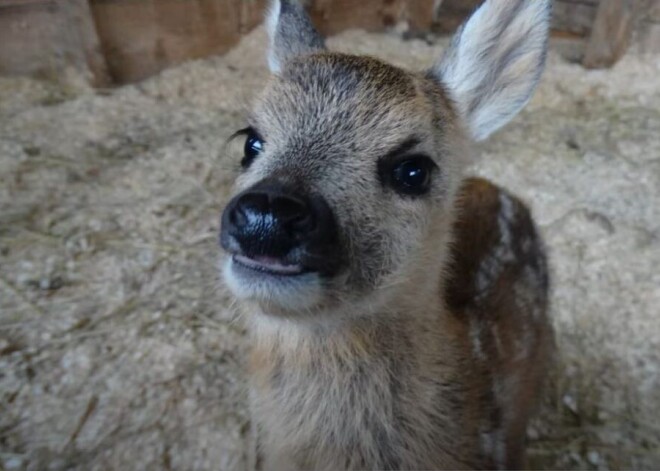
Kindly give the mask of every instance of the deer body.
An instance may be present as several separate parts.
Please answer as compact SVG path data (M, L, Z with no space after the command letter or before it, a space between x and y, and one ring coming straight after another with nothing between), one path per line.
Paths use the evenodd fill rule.
M275 74L251 114L237 193L223 213L221 242L231 257L225 262L225 280L246 310L252 345L249 364L252 382L253 416L257 423L264 469L424 469L513 468L524 466L525 429L552 351L552 333L547 316L548 275L543 247L527 208L514 196L484 180L463 178L472 139L482 139L509 120L528 101L542 67L547 35L547 1L489 0L464 27L441 62L426 74L410 73L374 59L327 52L301 6L289 1L275 2L268 22L272 41L269 62Z
M255 323L252 327L254 347L249 361L255 394L254 413L263 427L262 443L267 460L264 469L516 469L524 466L524 446L527 418L532 409L552 351L552 332L545 314L547 275L542 247L524 204L483 179L471 179L462 189L452 257L455 268L448 280L429 283L423 292L424 280L410 280L411 299L401 299L392 311L335 326L316 327L286 323ZM521 309L515 292L538 293L539 299L528 299Z

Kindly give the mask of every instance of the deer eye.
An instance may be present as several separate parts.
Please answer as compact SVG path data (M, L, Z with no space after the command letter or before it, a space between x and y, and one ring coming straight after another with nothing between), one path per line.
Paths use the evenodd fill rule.
M431 159L425 156L415 156L397 163L392 168L390 178L390 185L397 191L404 194L413 195L421 195L427 192L430 187L432 169L435 165Z
M246 137L244 148L244 156L241 161L241 166L244 168L248 168L256 158L260 155L264 148L264 142L256 132L253 129L249 128L242 132Z

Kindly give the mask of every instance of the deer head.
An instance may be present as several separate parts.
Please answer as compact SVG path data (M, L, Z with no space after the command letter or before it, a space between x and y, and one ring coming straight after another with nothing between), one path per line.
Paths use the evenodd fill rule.
M508 122L529 100L542 72L547 45L550 0L487 0L458 32L442 58L426 72L409 72L373 58L329 52L301 5L291 0L274 1L267 20L270 42L268 60L273 75L252 108L246 128L238 133L245 135L245 148L235 192L222 217L221 243L228 255L224 267L225 281L238 298L255 304L261 311L276 316L324 320L382 313L405 301L425 303L436 297L446 263L446 248L450 241L456 194L473 140L482 140Z

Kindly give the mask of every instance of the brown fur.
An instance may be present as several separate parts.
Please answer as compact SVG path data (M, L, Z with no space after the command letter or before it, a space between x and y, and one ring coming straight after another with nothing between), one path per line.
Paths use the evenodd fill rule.
M393 316L355 320L331 331L308 329L295 341L291 332L256 337L250 364L256 394L255 413L264 427L264 450L278 464L299 469L513 469L524 465L525 426L547 366L553 338L545 314L547 302L544 295L537 305L520 305L512 286L532 291L538 282L547 283L543 256L511 260L486 287L488 294L479 302L472 301L481 294L476 285L481 263L503 246L498 228L499 198L506 193L484 180L469 180L460 193L460 215L454 227L457 242L452 251L453 266L463 268L452 271L445 293L451 310L410 311ZM542 250L525 206L514 198L515 217L506 223L514 235L514 244L524 245L528 239L533 241L528 251ZM470 329L478 328L482 353L476 352ZM526 266L538 264L531 273L526 273Z
M494 392L485 405L492 411L484 416L482 433L496 434L501 430L506 452L504 462L507 468L521 468L523 464L526 423L535 403L539 388L548 368L553 346L553 333L547 317L548 302L547 295L549 281L543 245L536 231L528 210L519 200L484 179L469 179L464 185L459 196L459 216L454 228L455 239L449 271L452 275L448 281L445 293L449 308L469 326L473 352L485 390ZM502 200L510 202L510 217L502 228L498 220L503 214ZM502 250L505 239L501 229L510 233L510 258ZM502 461L491 455L487 468L501 467ZM485 269L491 275L484 280L479 278ZM483 266L490 263L495 269Z
M284 282L254 277L250 283L234 277L230 260L225 272L230 287L243 302L252 342L250 361L253 409L265 469L423 469L512 468L524 466L525 429L552 351L552 333L547 316L548 274L543 246L525 204L483 179L463 180L463 172L470 155L469 132L459 107L436 73L413 74L375 59L318 51L321 43L305 19L297 38L295 25L287 24L287 41L308 41L291 49L304 53L288 54L278 37L278 22L272 22L278 69L254 107L248 122L265 142L262 153L238 179L236 192L246 191L265 179L281 181L303 194L320 195L332 210L338 229L339 274L324 278L314 275ZM386 185L378 171L383 161L424 154L436 164L428 191L420 196L402 195ZM289 1L282 4L290 20L305 18ZM495 13L508 11L501 0L490 1ZM503 109L494 90L488 90L488 100ZM534 9L527 6L516 10L525 14Z

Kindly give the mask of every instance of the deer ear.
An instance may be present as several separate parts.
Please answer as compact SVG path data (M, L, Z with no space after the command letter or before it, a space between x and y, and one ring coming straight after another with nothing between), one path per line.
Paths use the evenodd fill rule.
M266 24L270 40L270 48L268 54L268 61L271 71L275 73L280 71L285 62L295 57L316 52L325 49L324 40L315 28L301 4L295 0L273 0L267 16Z
M528 102L538 82L544 66L550 21L551 0L486 0L456 34L440 62L430 72L448 88L475 140L482 140L511 120Z

